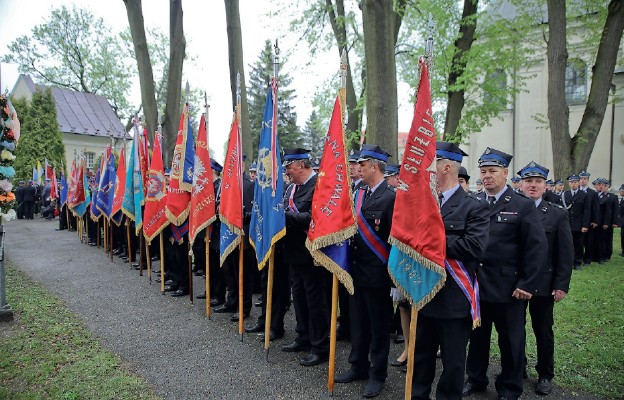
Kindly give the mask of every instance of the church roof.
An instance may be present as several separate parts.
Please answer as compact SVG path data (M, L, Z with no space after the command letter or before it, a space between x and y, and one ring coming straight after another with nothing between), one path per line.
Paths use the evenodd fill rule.
M89 93L85 93L63 88L51 87L51 92L56 104L57 116L60 131L66 133L71 133L85 135L107 137L122 138L133 139L127 133L124 126L116 115L107 99L103 96ZM31 94L38 90L46 90L46 86L35 84L30 76L22 74L20 77L31 92Z

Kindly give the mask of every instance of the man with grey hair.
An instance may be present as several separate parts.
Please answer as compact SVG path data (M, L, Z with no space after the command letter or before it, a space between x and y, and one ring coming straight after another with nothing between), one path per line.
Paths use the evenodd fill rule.
M284 149L284 165L292 183L285 192L284 203L286 226L286 234L283 240L284 261L289 267L295 311L297 337L293 343L283 346L282 350L288 352L296 352L309 351L309 354L300 359L300 364L304 366L314 366L328 361L330 320L329 305L329 290L331 278L329 272L324 268L314 266L313 259L305 244L311 219L312 199L316 183L317 175L312 169L309 150L297 148Z

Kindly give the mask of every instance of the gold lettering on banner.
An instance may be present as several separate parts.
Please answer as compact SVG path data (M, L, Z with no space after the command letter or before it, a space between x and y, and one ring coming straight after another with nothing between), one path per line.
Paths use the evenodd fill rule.
M200 212L207 206L214 202L215 201L215 197L214 195L210 195L210 196L198 203L194 205L193 210L192 209L193 216L195 216Z
M333 189L330 198L324 206L319 210L327 217L331 216L334 207L337 207L338 205L335 200L338 200L342 198L344 177L344 164L336 164L336 179L337 183L335 184Z

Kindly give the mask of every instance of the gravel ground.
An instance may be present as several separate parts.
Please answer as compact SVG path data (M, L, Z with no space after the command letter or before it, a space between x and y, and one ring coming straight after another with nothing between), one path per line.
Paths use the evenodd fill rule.
M298 364L300 354L284 353L279 348L295 339L293 308L286 314L286 338L274 342L267 356L262 343L256 335L245 335L241 343L236 324L229 321L229 314L214 314L211 320L206 319L204 299L191 304L188 297L176 298L160 294L158 283L150 284L145 271L143 276L116 257L112 262L100 249L81 244L75 232L56 231L57 223L37 218L10 222L6 227L5 251L9 262L64 300L68 307L78 315L98 340L154 386L157 393L166 399L226 398L249 399L267 398L280 399L326 399L331 397L327 390L328 364L309 368ZM399 399L403 397L405 375L390 366L386 387L378 399ZM350 384L336 384L333 394L334 399L360 399L364 381ZM597 399L601 398L557 387L547 399ZM349 343L339 342L337 346L336 371L341 372L348 368ZM525 380L525 399L544 398L533 393L534 379ZM469 399L497 399L492 383L486 393ZM203 277L194 277L195 292L203 293L204 281ZM390 356L392 360L402 352L402 345L392 343ZM245 324L252 324L259 313L259 308L253 307L251 316ZM490 372L493 383L498 367L494 362Z

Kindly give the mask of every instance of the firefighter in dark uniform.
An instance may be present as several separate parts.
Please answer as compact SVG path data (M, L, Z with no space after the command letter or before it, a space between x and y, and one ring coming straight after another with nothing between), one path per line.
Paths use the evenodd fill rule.
M585 171L583 171L578 174L580 179L580 190L586 192L591 202L590 227L588 231L584 236L584 252L583 256L584 264L588 266L591 264L594 254L598 250L594 248L594 236L598 234L598 223L599 218L600 220L599 209L598 193L589 187L589 178L591 174Z
M520 177L515 176L511 178L512 186L513 190L517 193L521 193L522 191L520 187L521 185L521 181Z
M451 274L447 272L444 286L419 312L416 333L414 360L414 372L412 384L412 399L429 399L436 368L436 351L440 346L443 369L436 390L436 399L461 399L465 368L466 350L471 331L478 323L472 316L471 306L472 297L468 298ZM461 262L465 268L456 272L467 278L474 291L475 273L479 262L484 256L488 241L490 224L487 203L466 193L460 184L458 177L463 156L467 155L454 143L438 142L436 153L437 180L440 193L441 214L445 226L447 258Z
M302 366L314 366L328 361L329 347L330 313L329 314L330 277L329 272L324 268L314 265L312 257L305 245L311 217L311 207L317 176L312 167L309 150L294 148L284 150L284 165L292 183L284 194L284 204L286 224L286 234L283 240L283 251L284 261L289 267L292 288L293 304L295 309L297 337L293 343L282 347L283 351L290 352L311 351L299 361Z
M569 224L571 229L573 241L574 253L573 268L576 270L581 270L583 261L583 257L584 237L589 230L590 226L592 200L588 194L579 188L580 177L577 175L572 175L568 177L570 189L566 191L562 194L560 203L567 209Z
M593 245L593 261L598 261L599 264L605 264L608 260L607 247L607 243L609 239L609 229L612 225L613 204L611 200L611 195L608 193L607 186L608 181L603 178L598 178L595 182L595 187L598 194L599 212L599 218Z
M387 266L387 253L381 254L372 250L370 240L375 241L375 247L390 248L387 242L390 232L396 191L384 180L384 174L389 155L377 145L366 144L362 147L359 160L361 177L367 186L356 193L356 215L359 221L358 233L351 240L351 253L353 258L351 268L354 286L354 295L350 297L351 329L351 351L349 356L350 370L335 376L335 382L348 383L357 380L368 380L363 392L363 397L374 397L381 393L387 377L387 368L390 342L389 342L392 313L392 300L390 293L392 285Z
M617 195L610 193L611 183L608 179L604 179L605 189L604 187L604 192L608 194L609 199L611 207L611 220L608 228L606 234L606 238L605 245L606 247L605 260L608 261L610 260L613 253L613 233L615 228L619 226L619 203Z
M525 304L537 291L546 261L547 251L545 234L539 223L539 218L533 201L505 185L508 173L508 166L513 156L488 147L479 160L480 173L487 195L486 200L489 204L490 228L489 241L484 261L479 265L477 272L480 287L482 327L473 331L471 335L466 367L468 378L464 387L464 395L486 390L488 383L487 371L489 362L491 333L493 324L498 332L502 372L497 376L495 385L500 399L518 400L523 390L523 380L525 337L524 323L525 319Z
M543 200L543 193L546 189L545 183L549 170L532 161L518 173L522 179L522 189L524 194L534 201L540 218L541 225L547 237L548 251L544 273L540 277L538 291L528 302L528 306L531 317L532 328L536 339L537 351L537 363L535 367L538 374L538 381L535 389L538 394L545 395L552 393L552 380L554 376L554 340L553 323L554 303L562 300L568 294L574 255L572 236L568 220L567 213L563 207L557 204Z

